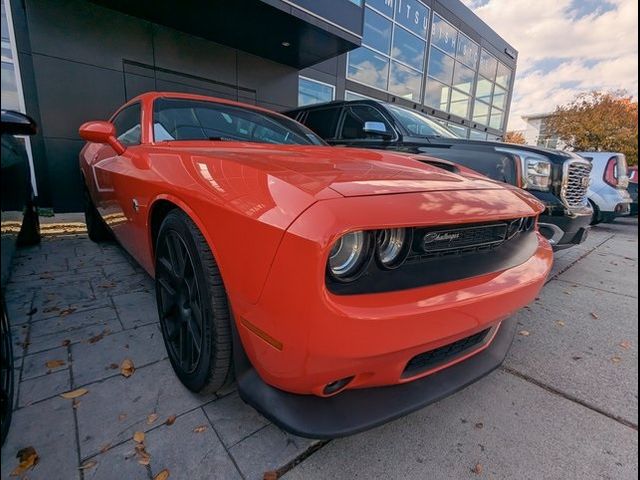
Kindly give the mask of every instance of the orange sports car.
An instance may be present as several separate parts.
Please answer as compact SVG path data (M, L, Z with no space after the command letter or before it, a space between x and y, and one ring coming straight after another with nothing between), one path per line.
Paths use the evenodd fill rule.
M120 108L110 120L84 123L79 132L87 142L80 154L80 166L86 189L86 220L90 238L96 242L113 236L155 279L160 324L170 361L179 379L192 391L216 392L235 377L241 397L281 427L300 435L325 439L350 434L386 422L459 390L500 365L514 336L515 322L508 317L536 297L552 266L552 249L537 231L536 219L543 207L527 193L452 164L436 160L431 165L415 161L410 155L374 150L329 147L311 131L285 116L260 108L220 99L186 94L153 92L141 95Z

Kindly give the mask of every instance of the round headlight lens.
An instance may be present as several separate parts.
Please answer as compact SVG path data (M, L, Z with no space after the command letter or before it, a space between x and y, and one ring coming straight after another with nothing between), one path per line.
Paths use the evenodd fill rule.
M328 266L330 273L336 278L340 280L348 280L360 273L369 256L369 234L363 231L356 231L344 235L335 243L329 255Z
M408 230L404 228L396 228L392 229L387 229L379 231L377 245L377 257L380 263L383 267L388 269L395 268L402 264L406 258L410 246Z

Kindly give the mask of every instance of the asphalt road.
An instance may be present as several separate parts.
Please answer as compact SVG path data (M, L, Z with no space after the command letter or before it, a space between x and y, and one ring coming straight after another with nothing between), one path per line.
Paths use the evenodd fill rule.
M553 274L537 301L518 315L519 332L503 367L477 383L440 402L399 420L362 434L329 442L287 473L285 479L325 479L329 478L442 479L483 478L506 479L630 479L638 477L638 219L623 219L613 224L596 227L585 244L557 254Z

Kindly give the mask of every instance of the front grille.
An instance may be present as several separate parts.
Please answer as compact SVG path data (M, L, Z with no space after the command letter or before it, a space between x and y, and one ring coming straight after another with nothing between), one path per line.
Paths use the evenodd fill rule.
M581 207L585 205L589 182L589 178L592 167L591 163L583 160L569 160L564 163L563 182L561 197L565 205L570 208L575 207Z
M466 353L475 347L479 346L487 337L492 328L488 328L480 332L439 348L422 353L415 356L408 362L401 377L406 378L414 376L437 367L450 361Z

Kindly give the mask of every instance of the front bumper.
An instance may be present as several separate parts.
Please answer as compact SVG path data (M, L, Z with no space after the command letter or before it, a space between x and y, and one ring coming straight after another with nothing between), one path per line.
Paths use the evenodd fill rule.
M259 411L275 424L290 432L303 437L329 439L354 434L377 426L405 415L452 394L490 373L502 363L510 347L517 325L516 320L512 318L502 322L491 344L485 349L470 358L418 380L393 386L350 390L329 398L323 398L312 395L297 395L280 390L265 383L253 368L248 368L237 375L238 388L241 398Z
M560 199L551 192L529 191L533 195L545 205L545 211L540 215L538 223L540 231L550 243L554 250L561 250L584 242L588 235L593 212L590 206L586 205L580 208L574 208L569 211Z

